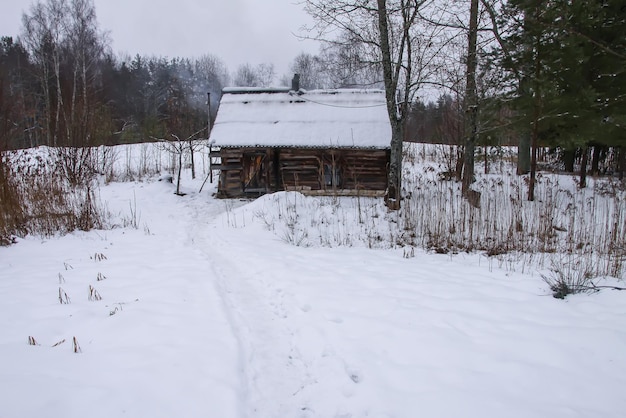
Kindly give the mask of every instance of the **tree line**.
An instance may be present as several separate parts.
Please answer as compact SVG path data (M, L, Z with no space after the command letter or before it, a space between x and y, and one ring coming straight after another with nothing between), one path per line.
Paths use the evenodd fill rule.
M18 40L2 36L0 43L0 144L5 148L33 147L38 145L61 146L83 146L135 142L174 133L183 136L207 126L207 93L212 93L213 109L217 109L217 103L222 87L230 81L227 69L219 59L208 54L194 59L135 56L134 58L118 58L111 52L107 35L99 29L92 0L48 0L34 4L23 16L22 33Z
M204 138L208 124L207 107L213 119L217 111L222 88L228 85L259 87L267 87L275 84L290 85L292 73L301 73L301 87L307 89L367 86L379 88L382 84L377 77L377 67L364 62L359 56L359 45L335 45L325 48L318 55L303 53L295 57L291 66L291 74L278 78L272 63L242 64L231 73L220 58L208 53L198 58L143 56L119 56L112 52L108 35L99 28L93 0L40 0L23 13L21 35L16 39L8 36L0 37L0 149L28 148L41 145L78 147L136 142L165 138Z
M531 187L535 179L537 149L550 146L559 152L564 169L572 171L577 160L583 179L590 158L593 171L604 156L612 157L614 169L622 173L626 164L625 140L626 106L626 6L619 0L576 2L566 0L307 0L302 3L315 22L302 35L322 42L319 54L302 53L293 59L291 73L299 73L302 88L374 87L384 89L393 132L390 188L396 203L401 185L401 143L405 140L459 144L458 177L467 191L472 183L474 147L487 144L519 144L519 174L531 172ZM77 146L133 142L173 135L186 138L195 133L206 136L207 114L207 93L211 93L211 108L214 114L224 85L268 86L278 79L272 64L243 65L231 73L219 58L208 54L199 58L119 57L112 54L106 33L99 29L93 0L40 0L24 13L20 38L3 37L0 43L0 145L5 148L31 147L36 145ZM290 85L290 76L284 75L277 83Z
M227 85L250 86L270 86L276 77L273 64L242 65L231 75L224 63L217 57L209 54L196 58L168 58L151 56L119 57L112 53L107 35L99 29L93 0L45 0L34 4L23 16L22 33L17 40L7 36L0 38L0 148L5 149L25 148L41 145L56 146L84 146L137 142L174 135L187 138L195 132L199 138L206 137L208 96L213 117L217 110L222 88Z

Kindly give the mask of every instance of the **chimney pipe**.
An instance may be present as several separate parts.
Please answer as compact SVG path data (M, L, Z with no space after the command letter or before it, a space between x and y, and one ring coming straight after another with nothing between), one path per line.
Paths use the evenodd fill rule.
M292 88L291 88L294 92L298 92L300 89L300 75L298 74L294 74L294 76L292 80Z

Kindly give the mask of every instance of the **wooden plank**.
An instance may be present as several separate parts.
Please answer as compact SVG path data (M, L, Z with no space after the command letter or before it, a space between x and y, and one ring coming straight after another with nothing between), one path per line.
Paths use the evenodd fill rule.
M365 197L383 197L385 193L385 190L368 190L346 189L338 189L334 190L330 189L322 190L310 190L304 189L300 191L304 194L310 196L341 196L354 197L358 196Z
M247 194L258 193L287 189L307 190L314 193L327 194L357 195L366 196L370 192L377 196L385 191L387 184L387 167L389 163L389 150L377 150L318 148L269 148L241 147L239 148L223 148L218 152L221 162L213 165L213 169L221 169L219 188L221 194L236 197ZM242 176L244 155L266 155L271 157L265 167L266 187L250 188L243 191ZM327 190L324 184L324 166L336 163L341 173L343 189L352 191Z
M240 164L235 165L215 164L211 164L211 169L216 170L221 170L225 171L232 170L242 170L243 166Z
M319 166L307 165L298 165L296 166L284 166L280 167L281 172L282 171L289 171L293 172L298 171L313 171L317 172L321 171Z

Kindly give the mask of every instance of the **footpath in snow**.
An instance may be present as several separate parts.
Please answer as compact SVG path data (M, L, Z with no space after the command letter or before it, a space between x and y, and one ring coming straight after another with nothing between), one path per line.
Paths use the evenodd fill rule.
M275 198L268 196L221 216L209 227L203 247L212 252L225 288L228 305L235 313L235 328L239 333L245 360L248 398L248 416L283 417L621 417L626 403L621 393L626 385L626 306L619 291L576 296L564 301L554 300L539 277L494 270L478 264L479 256L453 256L428 254L418 251L413 258L403 258L403 250L371 250L363 248L304 248L286 244L284 234L268 231L267 220L276 209Z
M9 248L0 248L0 371L0 417L141 417L483 417L621 417L626 409L626 306L623 293L608 291L553 300L540 277L489 269L478 255L444 256L416 251L414 257L404 259L402 250L372 250L364 248L299 247L287 244L284 237L268 228L261 215L276 210L271 197L251 202L216 200L207 191L180 197L172 195L172 185L150 182L104 186L101 195L115 214L137 213L137 228L96 231L45 240L30 237ZM103 298L99 301L88 301L90 284ZM59 304L59 287L71 298L71 304ZM74 354L72 337L76 337L82 352ZM39 345L27 345L31 335Z
M213 277L211 260L193 244L188 233L196 228L186 205L190 199L182 199L172 194L172 185L154 182L113 184L102 189L103 197L111 211L129 219L134 211L139 229L127 228L71 234L62 238L42 239L30 237L11 247L0 249L0 371L0 417L241 417L244 403L239 348ZM59 289L71 299L69 304L59 304ZM89 301L91 285L102 299ZM73 336L83 352L73 353ZM33 337L38 345L28 346L28 337ZM207 205L207 211L220 210L217 205Z

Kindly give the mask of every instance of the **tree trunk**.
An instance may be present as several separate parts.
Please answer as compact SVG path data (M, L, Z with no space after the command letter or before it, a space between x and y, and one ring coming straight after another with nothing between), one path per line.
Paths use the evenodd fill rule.
M519 137L518 150L517 175L521 175L528 174L530 170L530 163L531 157L530 144L531 142L529 133L524 133Z
M591 165L591 175L593 176L598 175L599 171L599 164L602 153L603 147L599 145L595 145L593 148L592 158Z
M455 177L456 181L460 181L462 178L463 169L464 165L464 151L460 145L459 147L457 147L456 157L455 170Z
M178 169L177 178L176 193L177 195L181 195L180 190L181 174L182 170L182 165L183 159L182 161L183 153L183 147L181 143L179 143L177 147L179 152L178 153Z
M488 156L489 148L486 144L484 147L484 173L485 175L489 174L489 160Z
M55 130L53 134L53 140L54 146L58 146L59 144L59 134L62 129L60 126L61 113L63 108L63 94L61 86L60 63L59 52L55 49L59 47L55 45L54 60L54 72L56 88L56 103L55 126ZM67 146L65 141L59 145Z
M541 58L540 56L541 40L540 36L537 36L535 41L534 50L534 58L533 99L533 115L531 139L531 155L530 174L528 194L528 201L534 201L536 180L537 160L537 153L539 134L539 123L542 110L542 103L540 79L541 71ZM540 13L539 4L535 9L535 17L537 20Z
M564 168L565 172L572 173L574 172L575 152L574 150L570 149L564 149L562 152L562 159L564 166Z
M625 150L623 146L617 147L618 153L617 170L618 174L618 178L623 181L624 175L624 171L626 167L626 148Z
M580 188L586 188L587 168L588 158L589 152L589 148L590 147L586 146L583 149L582 154L580 172Z
M533 128L531 136L531 152L530 173L528 195L528 201L534 201L536 180L537 161L538 127L538 105L535 113L535 119L533 123Z
M196 177L195 169L194 152L194 148L193 141L189 139L190 162L191 164L191 169L192 179L195 179Z
M389 171L388 176L388 186L386 196L386 203L389 209L396 210L400 207L401 173L402 159L402 149L403 131L402 122L398 116L396 105L397 78L395 78L392 69L392 65L391 50L389 40L388 18L386 4L386 0L377 0L378 24L380 36L380 47L382 56L383 72L386 96L387 108L392 130Z
M470 20L468 38L468 46L466 72L465 113L465 129L464 166L462 182L462 192L466 197L474 178L474 162L475 164L474 152L478 134L478 106L476 80L477 60L477 43L478 21L478 0L471 0L470 13Z
M53 121L52 112L52 96L50 86L50 81L49 68L47 63L43 63L42 74L40 81L45 102L44 109L44 117L45 135L44 133L45 141L45 145L50 146L54 146L52 130L52 119Z

